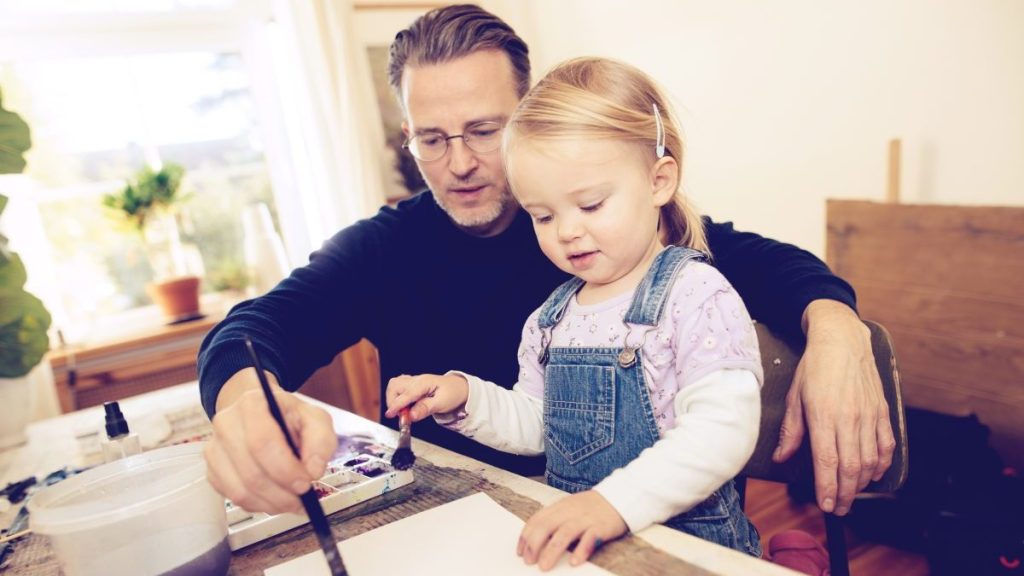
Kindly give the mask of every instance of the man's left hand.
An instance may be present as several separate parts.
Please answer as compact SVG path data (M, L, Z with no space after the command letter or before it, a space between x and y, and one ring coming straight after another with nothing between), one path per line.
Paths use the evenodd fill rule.
M891 427L888 410L871 347L870 331L850 308L838 301L816 300L806 307L804 319L808 343L799 364L789 393L778 446L773 456L775 462L785 461L795 453L803 440L805 420L809 429L817 500L822 510L840 515L847 513L855 495L871 481L880 479L891 464L896 443Z

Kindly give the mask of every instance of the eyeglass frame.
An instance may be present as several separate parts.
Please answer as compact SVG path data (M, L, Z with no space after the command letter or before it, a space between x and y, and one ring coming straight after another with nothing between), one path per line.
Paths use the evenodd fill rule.
M402 144L402 148L408 151L413 157L422 162L434 162L445 157L451 148L450 141L454 139L461 138L466 146L472 151L479 154L487 154L497 151L501 145L501 137L496 138L497 145L492 149L488 150L477 150L472 143L474 137L470 133L468 140L466 135L475 128L484 125L494 125L496 128L495 132L499 133L504 129L505 123L493 120L484 120L467 125L463 132L459 134L450 135L446 135L444 131L438 130L433 130L418 134L406 139L406 141ZM436 158L426 159L420 158L412 149L412 144L415 139L420 138L427 135L436 135L440 137L444 140L445 144L444 150Z

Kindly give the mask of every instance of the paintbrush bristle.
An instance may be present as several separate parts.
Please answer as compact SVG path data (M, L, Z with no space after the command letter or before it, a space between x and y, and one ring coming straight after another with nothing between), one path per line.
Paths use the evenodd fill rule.
M392 456L391 463L393 467L399 470L406 470L412 467L415 460L415 455L409 447L403 447L396 450Z
M415 456L411 449L411 430L412 420L409 407L401 409L399 416L399 429L400 435L397 449L394 453L391 460L392 466L399 470L407 470L412 466L415 460Z

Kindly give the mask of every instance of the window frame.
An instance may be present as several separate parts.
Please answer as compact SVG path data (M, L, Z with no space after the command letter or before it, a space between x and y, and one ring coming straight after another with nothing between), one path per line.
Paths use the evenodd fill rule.
M0 63L77 58L96 58L151 54L206 51L239 53L246 71L257 116L257 125L286 251L292 264L299 262L309 254L311 245L301 208L288 201L295 193L297 187L294 172L290 167L281 101L273 76L274 69L272 39L273 14L270 0L238 0L228 9L186 9L173 11L69 13L23 13L7 11L0 1ZM151 324L157 314L143 306L123 313L130 324ZM17 101L5 94L5 106L16 110ZM53 294L55 289L48 287L40 292ZM41 229L32 236L45 237ZM117 321L102 323L117 326Z

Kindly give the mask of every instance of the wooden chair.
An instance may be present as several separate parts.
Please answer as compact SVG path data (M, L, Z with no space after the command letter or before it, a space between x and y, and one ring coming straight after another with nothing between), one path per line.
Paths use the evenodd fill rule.
M807 436L796 455L780 465L771 461L772 454L777 445L788 393L799 361L804 349L804 342L789 342L772 333L765 325L757 324L757 330L765 378L762 390L762 412L759 439L753 455L740 476L797 485L813 490L813 468ZM889 407L891 424L897 442L892 464L880 481L870 483L863 492L888 493L897 490L905 481L908 469L906 426L897 368L890 336L884 327L868 320L865 324L870 328L873 353ZM848 576L849 570L844 530L841 517L825 513L827 543L833 576Z

